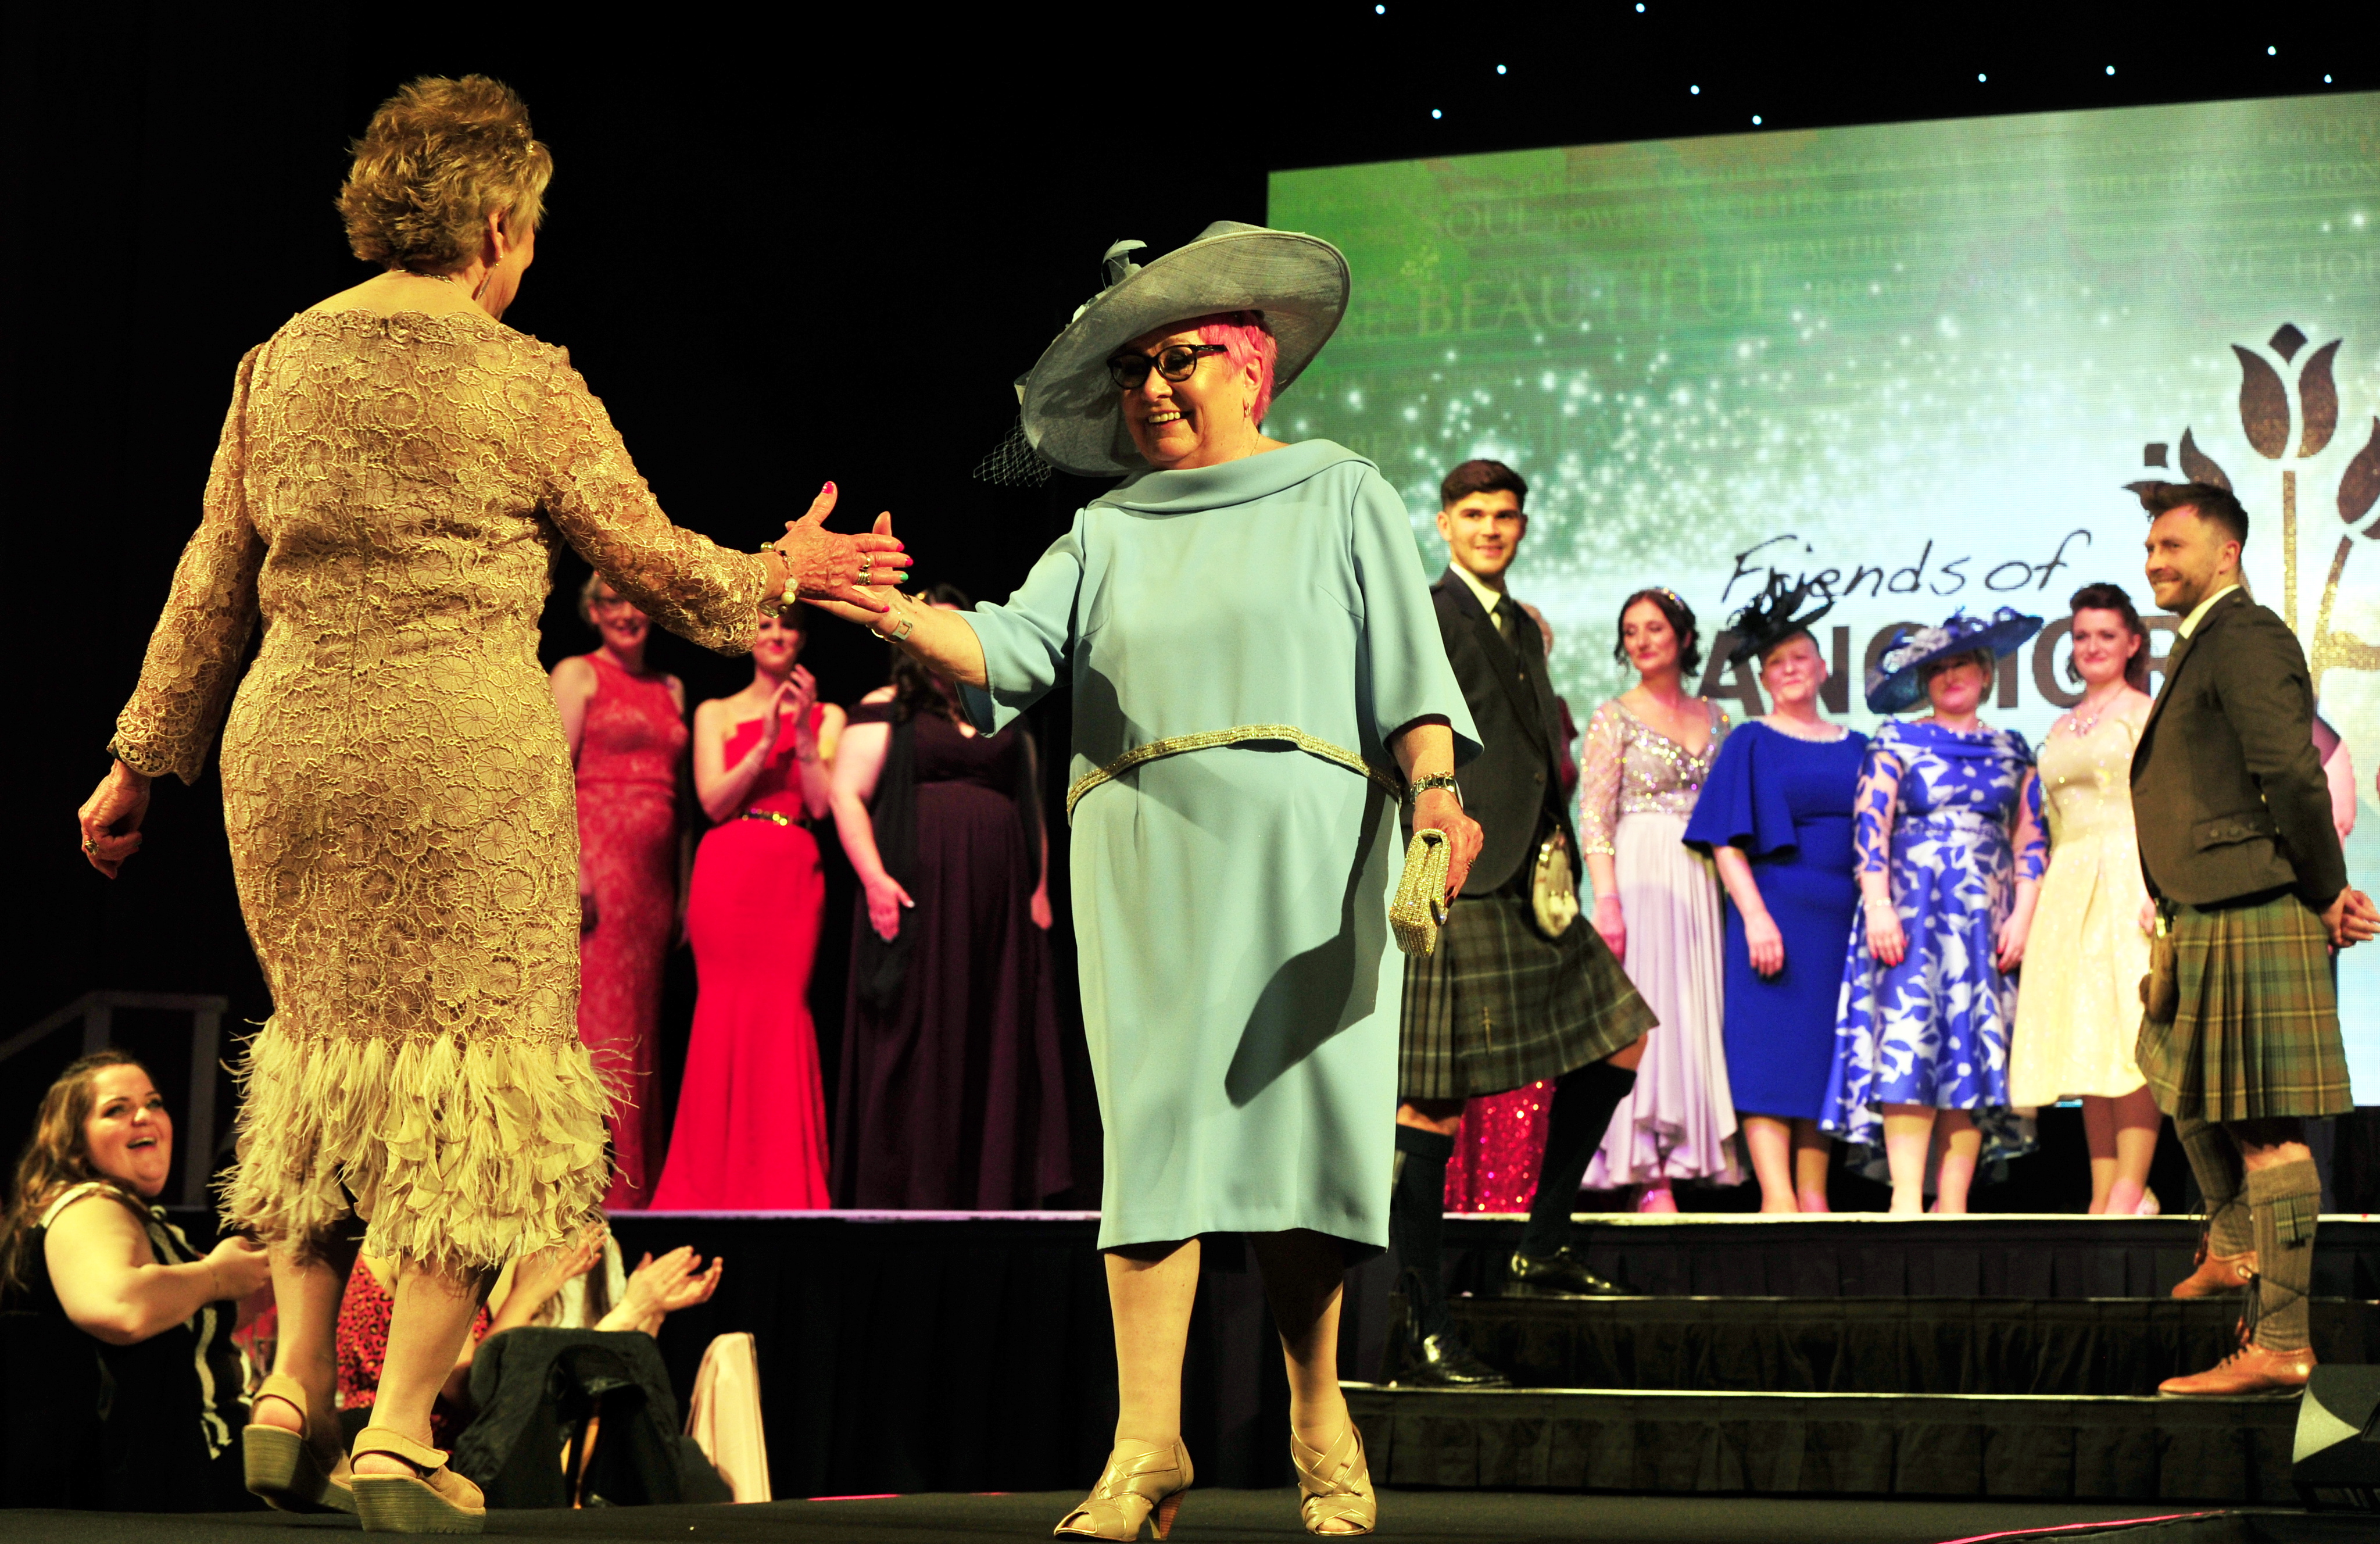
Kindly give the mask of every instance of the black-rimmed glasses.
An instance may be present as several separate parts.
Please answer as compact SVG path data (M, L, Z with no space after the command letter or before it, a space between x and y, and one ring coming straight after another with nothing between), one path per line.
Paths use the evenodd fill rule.
M1115 385L1125 392L1138 389L1144 384L1152 368L1166 381L1178 383L1190 379L1200 358L1229 352L1225 346L1213 344L1167 346L1151 356L1123 350L1110 358L1106 367Z

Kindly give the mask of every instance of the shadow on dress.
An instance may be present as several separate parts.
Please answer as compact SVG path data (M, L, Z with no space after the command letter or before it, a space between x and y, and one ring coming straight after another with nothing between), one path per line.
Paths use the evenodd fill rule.
M1390 947L1381 881L1395 828L1383 819L1388 795L1368 779L1361 829L1371 836L1356 847L1342 890L1339 927L1332 938L1281 963L1249 1014L1226 1078L1226 1090L1234 1107L1245 1107L1275 1081L1341 1031L1371 1016L1378 1007L1381 951ZM1341 1004L1327 1021L1316 1011L1318 1003Z

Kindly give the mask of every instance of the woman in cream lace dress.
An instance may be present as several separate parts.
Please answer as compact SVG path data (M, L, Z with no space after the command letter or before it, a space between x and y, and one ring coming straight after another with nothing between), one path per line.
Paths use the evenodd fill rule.
M2028 790L2050 833L2050 857L2029 931L2010 1052L2010 1101L2019 1109L2081 1098L2092 1172L2092 1213L2129 1215L2153 1207L2145 1187L2162 1119L2133 1054L2141 1019L2140 979L2148 971L2149 938L2139 924L2149 902L2134 828L2129 769L2154 699L2146 692L2147 632L2126 591L2112 584L2094 584L2072 597L2072 670L2085 685L2082 700L2055 723L2038 752L2037 776Z
M573 770L535 649L552 558L565 541L659 623L724 652L748 649L759 605L796 580L804 595L846 594L863 573L898 571L889 537L832 538L820 529L832 491L771 551L729 553L664 517L597 399L560 350L499 324L529 259L551 160L508 87L476 77L416 81L375 114L340 200L354 250L387 272L296 316L241 360L202 507L111 748L116 763L81 814L85 852L111 876L137 847L151 777L197 778L220 722L226 822L240 902L276 1008L240 1068L239 1168L225 1197L225 1223L271 1244L282 1327L277 1374L260 1394L249 1453L250 1487L283 1506L356 1505L375 1526L471 1526L479 1497L427 1444L431 1403L459 1349L485 1280L512 1258L553 1245L583 1223L604 1192L604 1091L576 1033L578 946ZM370 1253L404 1261L376 1424L358 1439L353 1501L337 1483L333 1340L349 1195ZM261 617L264 637L243 679L238 663Z

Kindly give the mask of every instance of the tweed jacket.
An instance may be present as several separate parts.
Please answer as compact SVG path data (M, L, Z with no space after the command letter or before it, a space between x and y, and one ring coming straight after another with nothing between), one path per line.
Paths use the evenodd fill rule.
M2312 736L2313 699L2309 668L2296 638L2277 615L2239 590L2224 596L2205 613L2191 638L2177 643L2131 763L2131 781L2142 866L2151 894L2185 905L2208 906L2287 887L2320 911L2346 886L2345 863L2332 818L2329 791Z
M1532 857L1546 817L1559 823L1577 864L1578 843L1560 791L1560 714L1552 690L1541 635L1533 621L1518 629L1518 648L1507 643L1470 587L1450 570L1431 587L1435 609L1453 673L1465 697L1485 749L1457 773L1465 811L1483 827L1483 847L1462 893L1474 897L1496 893Z

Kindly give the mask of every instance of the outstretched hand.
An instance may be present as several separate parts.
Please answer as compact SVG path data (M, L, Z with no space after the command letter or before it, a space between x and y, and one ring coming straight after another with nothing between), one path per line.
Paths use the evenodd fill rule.
M905 568L888 583L877 583L856 589L851 597L820 598L803 591L803 598L818 609L872 630L880 617L891 610L891 599L901 580L908 577ZM892 517L889 511L880 514L868 538L893 541ZM882 580L886 570L880 565L870 577ZM905 565L909 560L904 552L900 559Z
M91 866L111 879L117 877L124 861L140 849L142 841L140 829L149 805L151 779L117 760L79 809L78 817L82 847Z
M890 514L880 516L873 531L851 537L825 530L824 521L833 509L838 496L834 482L828 481L803 517L787 523L785 535L775 547L787 567L800 599L815 602L834 601L873 616L889 609L889 604L869 592L875 587L897 587L906 577L911 560L891 532Z

